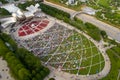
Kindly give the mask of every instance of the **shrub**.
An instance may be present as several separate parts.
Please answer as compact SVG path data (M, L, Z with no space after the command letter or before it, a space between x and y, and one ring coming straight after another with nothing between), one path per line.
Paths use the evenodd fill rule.
M49 80L56 80L54 78L50 78Z
M1 33L0 36L1 39L5 42L9 43L10 45L9 49L10 48L12 48L13 51L17 50L17 44L11 37L11 36L5 33Z
M0 16L10 15L10 14L6 9L2 8L0 8Z

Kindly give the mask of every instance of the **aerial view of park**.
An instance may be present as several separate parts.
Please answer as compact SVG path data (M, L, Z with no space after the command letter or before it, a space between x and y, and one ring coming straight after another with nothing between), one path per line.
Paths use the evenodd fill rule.
M0 80L120 80L120 0L0 0Z

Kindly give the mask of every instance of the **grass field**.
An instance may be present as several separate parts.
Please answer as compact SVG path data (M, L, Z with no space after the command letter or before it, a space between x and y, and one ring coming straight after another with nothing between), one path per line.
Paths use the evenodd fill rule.
M107 53L110 59L111 63L111 68L110 73L104 78L100 80L120 80L119 74L120 70L119 72L120 68L120 47L118 46L112 48L108 50L107 49Z
M54 53L51 53L43 57L42 58L43 61L46 62L49 60L48 64L52 65L54 67L63 71L68 72L73 74L77 74L81 75L80 74L84 75L91 74L96 74L96 73L101 71L103 69L104 65L104 60L101 54L98 50L95 45L86 38L80 34L75 31L73 31L73 33L65 40L61 43L59 47L57 47L57 49L52 52Z

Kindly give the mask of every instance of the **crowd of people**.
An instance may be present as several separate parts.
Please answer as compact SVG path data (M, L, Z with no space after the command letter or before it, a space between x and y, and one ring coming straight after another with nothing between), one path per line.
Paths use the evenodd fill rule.
M53 50L57 48L57 45L58 47L63 40L64 39L69 37L70 31L70 30L64 27L63 26L56 23L55 22L54 26L53 26L48 30L43 33L41 33L38 35L32 38L26 39L27 40L22 40L18 39L17 42L18 40L21 44L23 46L28 49L28 50L32 52L36 55L43 56L41 55L46 55L52 51Z
M57 23L54 24L54 25L49 28L49 29L44 32L34 36L34 37L23 39L19 39L18 37L17 42L21 44L20 45L24 47L30 51L35 55L39 57L45 64L45 65L49 64L58 69L61 70L69 72L78 74L79 72L79 70L84 70L86 68L90 68L87 70L91 69L90 67L95 65L93 64L88 64L92 59L90 58L95 58L95 57L100 55L99 52L96 52L94 55L93 52L89 52L96 46L90 44L92 43L88 41L88 39L81 35L77 32L66 27ZM98 62L97 65L101 64L103 62ZM84 65L82 64L86 64L87 65ZM83 62L80 61L82 60ZM82 67L80 66L82 65ZM84 67L85 66L87 67Z

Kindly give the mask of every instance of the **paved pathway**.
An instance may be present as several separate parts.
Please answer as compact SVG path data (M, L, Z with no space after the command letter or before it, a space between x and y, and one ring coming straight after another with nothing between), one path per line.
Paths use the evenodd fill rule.
M120 31L117 27L116 29L115 27L110 25L98 20L95 18L91 16L85 14L81 14L77 16L78 18L86 22L89 22L95 25L102 30L106 31L108 36L120 42Z
M10 76L9 69L7 66L7 64L5 60L1 60L3 59L0 57L0 80L15 80Z
M89 22L95 25L99 28L105 31L106 31L106 32L108 35L110 37L114 39L115 39L115 40L120 42L120 29L116 28L115 27L103 22L98 20L92 16L91 16L84 14L79 14L77 17L82 20L86 22ZM51 5L49 6L55 7L66 12L70 13L71 15L75 13L76 11L63 7L49 2L45 1L44 0L44 4Z
M77 12L68 8L66 8L62 6L57 5L46 1L47 0L44 0L44 4L46 4L59 9L64 11L65 12L72 14L71 15L75 13Z

